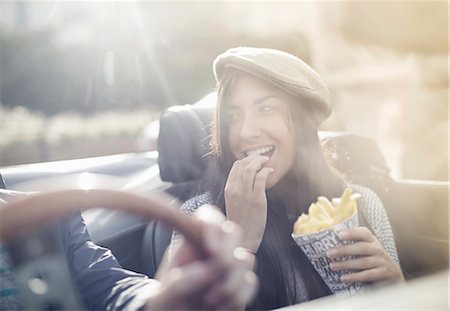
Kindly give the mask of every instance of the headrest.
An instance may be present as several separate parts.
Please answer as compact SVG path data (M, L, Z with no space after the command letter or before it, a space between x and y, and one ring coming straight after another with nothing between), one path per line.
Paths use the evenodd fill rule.
M320 135L324 148L332 154L332 163L334 167L344 174L348 181L352 183L356 183L370 188L380 195L386 191L391 180L390 171L383 155L376 141L371 138L344 132L337 132L331 133L324 132Z
M341 172L345 172L347 175L355 178L365 176L367 177L376 175L385 177L389 175L389 169L382 153L376 141L371 138L359 135L352 134L344 132L319 132L324 147L334 154L334 164Z
M209 151L209 138L210 128L214 107L183 105L185 106L173 106L163 113L160 119L160 128L158 140L158 150L159 154L158 159L161 180L174 183L178 183L190 181L198 179L205 171L207 164L207 155Z

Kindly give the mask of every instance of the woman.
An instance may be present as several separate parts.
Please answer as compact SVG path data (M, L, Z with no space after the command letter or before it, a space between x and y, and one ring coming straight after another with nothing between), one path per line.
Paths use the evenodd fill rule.
M214 71L218 84L218 105L216 111L215 128L212 134L212 164L201 186L201 195L185 203L183 209L190 213L206 202L216 204L228 218L244 227L244 247L255 255L255 270L261 281L260 291L250 308L259 309L270 309L306 301L331 294L328 288L290 236L294 221L303 212L307 212L311 203L316 201L318 196L339 197L347 185L336 171L329 167L324 157L318 137L317 128L329 115L331 110L327 88L317 73L295 56L277 50L254 48L233 48L218 56L214 63ZM326 254L333 260L330 268L334 270L350 269L355 272L342 276L342 282L393 282L403 280L392 233L385 211L378 197L369 189L352 184L353 191L361 193L363 199L359 201L360 223L366 225L342 233L341 239L354 240L353 244L333 249ZM357 258L344 261L339 258L351 255ZM173 242L178 237L175 232Z

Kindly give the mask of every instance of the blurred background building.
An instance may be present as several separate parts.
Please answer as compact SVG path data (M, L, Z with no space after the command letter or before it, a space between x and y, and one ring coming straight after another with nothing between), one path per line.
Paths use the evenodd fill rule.
M373 137L379 142L395 177L448 180L448 134L449 126L448 103L448 1L301 1L297 2L267 1L210 1L204 2L138 1L14 1L2 0L0 6L0 166L65 158L137 151L135 141L141 130L169 105L193 103L215 88L211 63L218 54L233 46L255 46L277 48L296 54L318 71L329 85L335 107L333 116L324 124L323 129L343 130Z

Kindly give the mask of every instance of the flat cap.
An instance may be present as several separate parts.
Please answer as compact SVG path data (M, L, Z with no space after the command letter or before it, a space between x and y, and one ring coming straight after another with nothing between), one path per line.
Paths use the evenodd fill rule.
M314 123L318 126L330 115L332 109L328 89L326 85L318 74L298 57L282 51L272 49L244 47L236 47L228 50L216 57L214 64L214 74L218 83L222 82L227 68L234 68L252 74L273 84L301 99L300 103L306 103L312 107Z

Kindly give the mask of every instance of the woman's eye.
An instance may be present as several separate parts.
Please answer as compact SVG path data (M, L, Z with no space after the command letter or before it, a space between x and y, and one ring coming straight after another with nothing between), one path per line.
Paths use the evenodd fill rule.
M230 121L234 121L239 120L240 116L240 113L236 112L229 112L228 115L228 120Z
M270 113L274 111L275 109L274 107L270 106L263 106L260 108L260 112L266 113Z

